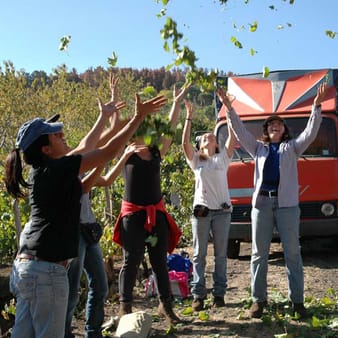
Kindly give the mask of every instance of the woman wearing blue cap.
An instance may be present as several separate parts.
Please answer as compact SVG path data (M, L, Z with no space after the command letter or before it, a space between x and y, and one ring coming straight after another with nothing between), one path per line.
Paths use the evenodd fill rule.
M102 165L115 156L120 149L129 139L147 115L160 109L166 102L165 97L159 96L142 103L136 94L135 114L125 127L104 145L92 151L85 152L87 143L100 135L107 120L116 110L123 107L124 103L111 102L104 104L99 100L100 115L92 130L72 152L66 142L62 129L62 123L48 121L38 118L25 122L18 131L15 149L7 156L5 166L5 181L8 192L15 198L26 197L24 188L28 188L29 201L31 209L30 225L21 237L17 257L14 263L9 286L17 301L15 322L12 333L13 338L31 337L48 338L55 337L60 338L64 336L65 319L68 299L68 287L67 268L69 261L78 255L80 201L82 190L79 175L95 167ZM31 166L28 181L23 177L20 149L23 153L24 161Z

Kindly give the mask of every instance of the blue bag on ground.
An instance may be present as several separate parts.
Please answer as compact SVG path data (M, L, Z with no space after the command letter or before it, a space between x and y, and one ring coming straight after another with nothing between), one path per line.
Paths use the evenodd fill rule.
M167 256L167 260L168 270L170 271L175 270L173 271L185 272L187 273L188 279L190 279L192 272L192 263L189 258L183 255L179 254L172 254Z

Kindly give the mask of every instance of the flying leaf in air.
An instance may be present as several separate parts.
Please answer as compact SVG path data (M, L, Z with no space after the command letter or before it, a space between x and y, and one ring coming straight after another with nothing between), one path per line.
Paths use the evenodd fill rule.
M262 77L263 76L265 78L267 78L269 75L270 71L268 67L264 66L263 69Z
M59 49L61 51L67 51L69 43L70 43L71 36L69 35L65 35L67 36L63 36L60 40Z
M116 53L114 52L113 51L112 56L111 58L108 58L108 63L111 67L115 67L117 63L118 58L117 57Z

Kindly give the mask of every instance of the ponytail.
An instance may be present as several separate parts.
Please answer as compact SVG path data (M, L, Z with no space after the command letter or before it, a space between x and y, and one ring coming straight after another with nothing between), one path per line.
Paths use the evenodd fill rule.
M31 186L24 180L22 173L22 163L19 149L13 149L8 155L5 161L5 182L6 188L8 192L12 197L17 198L22 198L27 195L22 191L21 187L28 188Z

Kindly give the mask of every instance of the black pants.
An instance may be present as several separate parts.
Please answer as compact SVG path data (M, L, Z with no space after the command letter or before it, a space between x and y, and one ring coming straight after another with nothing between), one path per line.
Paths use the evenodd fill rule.
M149 243L144 242L150 234L144 228L146 216L145 210L126 216L122 219L121 230L121 237L123 245L124 263L121 269L119 277L120 302L131 302L133 298L132 295L137 276L137 272L141 262L144 257L145 247L147 245L150 263L157 280L159 293L161 299L168 299L171 295L168 273L167 264L168 234L168 224L165 215L161 212L157 211L156 216L156 224L153 228L152 235L157 237L157 243L153 246Z

